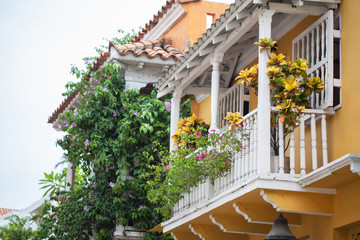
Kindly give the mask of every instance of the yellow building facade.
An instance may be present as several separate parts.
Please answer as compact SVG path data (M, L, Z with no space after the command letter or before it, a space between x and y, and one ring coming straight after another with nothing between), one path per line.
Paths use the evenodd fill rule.
M288 220L291 231L298 239L329 240L360 240L360 131L358 127L360 96L358 92L360 72L356 42L360 35L358 25L360 16L357 12L360 7L360 1L342 0L290 1L286 3L271 1L236 1L226 11L223 5L211 10L212 3L202 1L183 4L186 15L162 35L171 39L180 50L187 40L191 43L184 58L172 67L157 84L160 97L168 93L173 93L173 105L177 104L183 96L194 95L196 100L193 111L221 132L221 111L242 111L245 117L245 129L251 136L244 145L248 147L234 162L234 166L226 177L216 180L214 185L204 183L193 189L174 207L172 217L162 224L162 230L171 234L177 239L264 239L277 215L281 212ZM290 147L280 159L280 166L274 172L269 140L270 122L268 116L274 110L269 106L270 92L267 88L268 82L259 69L259 94L249 93L241 86L238 91L233 80L237 72L256 63L263 64L268 60L252 43L263 37L271 37L278 42L278 53L314 58L308 60L310 69L314 68L314 74L322 74L327 90L313 108L305 111L303 119L290 138ZM204 29L205 23L194 24L211 12L219 19L203 36L198 29ZM283 170L285 159L290 159L290 173ZM172 128L180 116L172 112ZM302 38L294 42L302 34Z

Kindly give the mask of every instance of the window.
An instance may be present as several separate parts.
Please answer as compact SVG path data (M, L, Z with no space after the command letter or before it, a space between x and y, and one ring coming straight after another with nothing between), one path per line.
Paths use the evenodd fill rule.
M206 29L212 28L211 27L212 23L216 22L215 21L215 14L211 13L207 13L206 18Z
M340 104L340 92L341 88L340 77L340 31L335 28L337 22L334 23L333 11L330 10L294 39L292 44L293 50L293 59L302 58L306 59L310 66L307 72L311 77L319 76L324 81L325 89L320 93L314 93L311 97L311 107L317 109L323 109ZM337 26L340 27L340 22Z

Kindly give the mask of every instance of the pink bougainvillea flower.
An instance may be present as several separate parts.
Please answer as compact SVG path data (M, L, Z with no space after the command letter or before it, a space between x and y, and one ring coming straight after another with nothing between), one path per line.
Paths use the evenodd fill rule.
M112 189L115 185L113 182L110 182L109 185Z
M143 204L142 206L141 204L138 210L141 210L143 208Z
M76 110L74 113L74 116L78 116L78 114Z
M89 144L89 140L87 138L84 142L85 146L88 146Z
M165 102L166 110L167 111L171 111L171 102Z
M172 168L168 165L166 166L167 170L170 170Z
M106 86L105 89L104 87L102 91L104 92L108 91L107 90Z
M197 130L196 135L198 138L201 134L201 132L199 131L198 132Z
M90 75L91 78L93 76L93 72L91 72Z
M229 159L223 159L228 162L231 160Z
M137 116L138 114L138 112L134 112L134 115Z
M85 212L88 208L88 206L85 205L84 208Z
M85 92L82 94L87 95L87 91L83 91Z
M218 153L218 156L221 157L223 155L220 153Z
M117 114L114 110L113 115L115 118L117 115Z
M124 93L126 93L128 89L126 87L124 90Z
M75 134L72 139L75 140L75 137L76 139L77 134Z
M93 184L92 187L95 188L95 184Z
M239 145L239 149L243 148L242 147L242 145Z
M83 63L86 65L90 64L89 63L89 61L87 60Z

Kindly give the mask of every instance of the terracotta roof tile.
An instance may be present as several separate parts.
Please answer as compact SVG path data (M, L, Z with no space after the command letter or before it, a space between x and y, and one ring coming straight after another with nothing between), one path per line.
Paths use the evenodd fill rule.
M12 209L0 208L0 209L0 216L7 214L13 211L19 211L17 210Z
M162 60L166 60L172 58L175 60L177 60L183 56L181 52L177 49L172 46L167 38L162 38L151 41L135 42L127 44L121 45L116 45L110 42L110 47L114 47L121 56L124 56L131 53L136 57L143 55L149 58L154 58L158 55Z
M150 59L154 58L158 56L163 60L167 60L171 58L175 60L179 59L183 56L181 52L170 44L169 40L165 38L162 38L151 41L133 42L128 44L120 45L116 45L111 42L109 44L109 48L114 47L119 54L119 55L124 56L131 53L133 56L138 57L144 55ZM65 98L65 99L60 105L52 114L48 119L48 123L54 123L57 119L59 115L65 111L65 110L76 96L79 92L75 92ZM93 70L97 70L107 59L111 53L107 52L101 54L93 64L92 67ZM87 80L89 80L91 76L87 76Z

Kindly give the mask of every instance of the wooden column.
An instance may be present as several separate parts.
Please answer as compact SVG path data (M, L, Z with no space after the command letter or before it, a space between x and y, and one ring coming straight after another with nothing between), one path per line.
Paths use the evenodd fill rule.
M269 82L269 78L266 74L267 70L266 64L269 59L269 55L268 50L261 51L259 46L258 61L258 125L258 163L257 165L259 174L270 173L270 97ZM272 10L262 10L259 15L259 39L267 38L271 38L271 28L272 16L275 12Z
M223 54L215 54L212 60L212 65L213 69L212 69L211 90L211 120L210 131L213 130L217 131L218 129L218 121L217 117L218 113L219 98L220 78L220 63L222 62L223 58Z
M173 96L171 100L171 114L170 131L170 151L175 150L176 148L172 139L171 138L175 133L175 130L180 117L180 106L182 94L182 90L181 89L177 89L173 92Z

